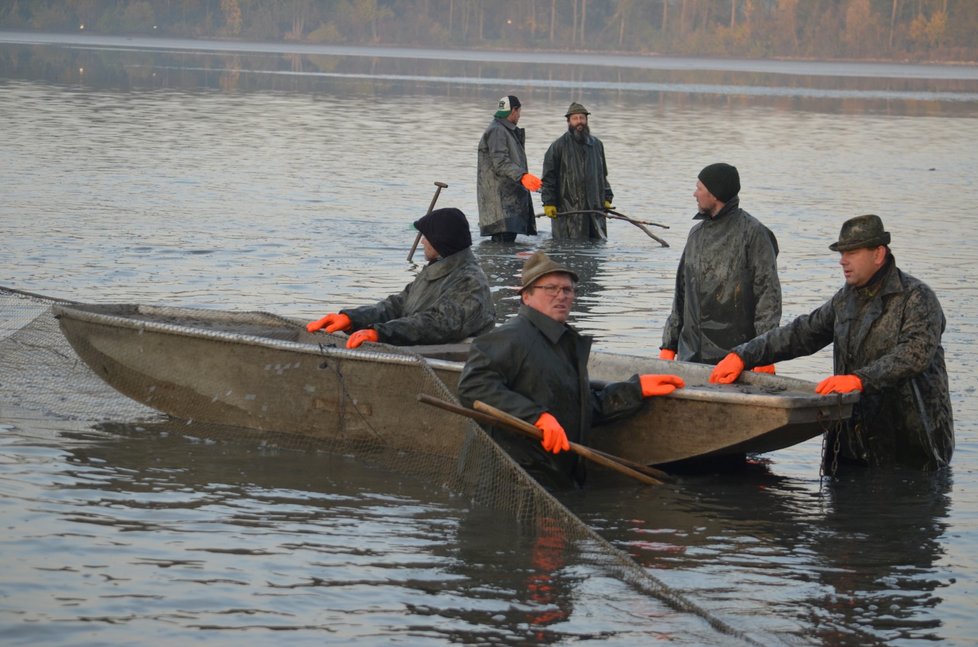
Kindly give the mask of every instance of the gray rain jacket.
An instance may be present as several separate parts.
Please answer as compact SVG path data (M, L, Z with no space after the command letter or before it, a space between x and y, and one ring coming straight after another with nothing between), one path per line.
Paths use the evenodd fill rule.
M474 341L460 378L458 394L463 405L471 406L474 401L480 400L532 424L546 410L563 426L569 441L587 445L592 422L598 424L637 412L643 401L640 383L637 375L628 381L609 384L602 389L593 389L590 384L587 367L592 339L524 304L515 317ZM539 441L502 431L492 435L521 465L542 482L562 486L584 482L584 471L575 454L566 451L556 455L544 451Z
M826 440L824 461L828 467L835 458L834 445L839 440L839 456L873 466L899 464L923 470L936 469L948 465L954 448L953 421L941 338L946 320L937 297L927 285L897 269L891 255L882 280L872 288L845 287L815 311L734 349L749 368L811 354L833 342L834 374L856 374L865 387L847 427L837 439L835 432Z
M779 325L782 309L781 288L777 271L776 258L779 251L776 238L771 231L739 206L739 198L735 197L713 218L701 212L694 217L700 221L691 229L677 271L673 306L664 328L662 347L677 351L677 360L713 364L718 362L734 347Z
M429 263L403 291L375 304L341 311L352 319L352 331L370 327L376 330L381 341L395 345L407 345L453 343L488 331L494 326L495 314L488 279L470 247L437 261Z
M537 232L531 194L519 181L529 171L525 150L525 131L505 119L495 118L483 134L478 147L477 191L479 213L480 235L485 236L506 232L535 235Z
M603 211L604 201L612 202L614 196L607 178L607 167L603 145L599 139L589 135L585 143L578 143L569 131L552 143L544 156L541 196L544 205L556 206L558 212L589 210ZM591 229L592 223L599 227L602 235L606 237L607 231L606 217L602 214L581 214L559 217L551 224L554 239L571 239L584 240L603 237Z

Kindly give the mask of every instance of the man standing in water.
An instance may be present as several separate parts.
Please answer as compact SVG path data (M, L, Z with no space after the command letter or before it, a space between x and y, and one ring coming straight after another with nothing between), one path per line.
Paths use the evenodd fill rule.
M602 141L590 134L587 109L579 103L573 102L565 115L569 129L551 144L544 158L541 195L545 214L552 219L552 235L555 240L601 240L607 238L607 224L603 209L612 209L613 193L607 178L607 166ZM560 215L556 214L575 211L595 211L600 212Z
M500 99L492 122L483 134L478 147L477 191L479 213L480 235L489 236L496 242L513 242L518 234L537 235L531 192L539 191L541 182L539 178L529 173L525 149L525 130L517 126L521 113L521 104L517 96L509 95Z
M843 429L830 432L824 444L823 466L832 470L841 462L870 466L898 464L927 471L948 466L954 447L953 421L941 338L946 321L937 297L927 285L900 270L889 247L891 238L877 215L862 215L844 222L838 241L828 247L839 252L846 285L817 310L734 348L714 369L709 381L724 384L734 382L745 368L812 354L833 342L834 375L822 380L815 389L818 394L861 392L851 418Z
M690 231L677 271L673 306L664 328L660 358L714 364L725 356L731 348L777 326L781 317L781 291L776 262L778 242L770 230L739 206L740 177L736 167L723 163L707 165L699 174L694 195L699 210L694 219L700 221ZM773 365L754 369L759 372L775 373Z
M566 323L574 301L577 273L553 261L544 252L536 252L523 265L521 294L522 304L516 317L474 341L460 378L458 394L463 405L468 406L479 400L535 425L543 434L542 443L520 436L494 433L494 438L530 473L542 483L558 488L583 483L585 478L584 464L576 454L570 453L568 440L586 445L592 424L613 420L636 412L645 397L664 395L684 386L683 379L674 375L635 375L629 381L609 384L599 389L590 384L587 367L592 338L583 336Z
M347 331L352 333L346 343L347 348L356 348L368 341L402 345L453 343L490 330L495 324L495 313L488 280L471 248L471 236L464 212L454 208L436 209L413 223L421 235L425 257L428 263L404 290L377 303L328 314L306 326L309 333L325 328L325 332Z

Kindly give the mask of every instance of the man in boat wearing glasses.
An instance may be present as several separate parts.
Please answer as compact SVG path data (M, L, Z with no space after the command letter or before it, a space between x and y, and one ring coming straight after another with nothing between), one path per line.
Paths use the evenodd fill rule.
M575 296L576 273L552 260L544 252L535 252L524 264L520 292L522 304L516 316L500 326L474 340L460 378L458 394L463 405L470 406L478 400L530 423L543 432L542 443L530 438L494 433L494 437L528 472L545 485L558 488L584 484L584 463L569 450L568 440L586 446L591 425L624 417L637 411L645 397L667 394L686 385L680 377L673 375L635 375L628 381L609 384L600 389L590 385L587 368L592 340L566 324Z
M827 435L822 466L832 471L841 464L850 463L866 466L901 465L926 471L948 466L954 447L953 422L941 336L945 328L945 317L936 295L926 284L899 270L889 246L891 238L877 215L862 215L844 222L838 241L828 247L839 252L846 285L821 307L733 349L713 370L709 381L724 384L735 382L744 368L809 355L833 343L834 374L817 384L816 392L823 395L856 391L862 393L846 426Z
M495 322L495 314L488 279L471 249L472 240L467 220L463 212L453 207L435 210L416 221L413 226L422 234L422 243L427 264L412 282L401 291L373 305L341 310L309 323L306 327L310 333L323 329L328 333L343 331L350 332L346 347L355 349L367 341L401 345L438 344L459 342L492 329Z

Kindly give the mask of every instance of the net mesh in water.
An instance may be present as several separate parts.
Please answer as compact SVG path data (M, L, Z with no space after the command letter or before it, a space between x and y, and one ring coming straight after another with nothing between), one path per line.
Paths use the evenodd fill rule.
M416 402L419 393L457 404L450 382L458 377L440 363L389 345L376 353L345 350L342 338L317 335L313 344L298 321L263 313L210 313L205 317L185 308L130 308L127 315L142 322L128 330L119 330L96 308L89 320L71 321L72 346L63 334L54 310L72 304L0 287L0 409L93 424L162 422L171 419L138 399L180 416L189 434L248 441L256 439L285 448L310 449L350 455L372 465L425 480L466 498L475 506L500 511L521 528L545 528L578 547L580 559L681 612L695 614L721 634L748 642L754 641L663 583L586 525L522 469L472 420ZM187 329L208 330L207 340L188 333ZM194 388L182 389L180 382L192 382Z

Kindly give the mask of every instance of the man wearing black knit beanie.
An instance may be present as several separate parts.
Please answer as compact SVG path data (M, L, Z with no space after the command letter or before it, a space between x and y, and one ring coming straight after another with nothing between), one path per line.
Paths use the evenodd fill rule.
M773 232L739 206L740 178L737 168L727 163L719 162L707 166L699 173L694 194L699 211L693 219L698 221L690 231L679 264L672 310L664 328L660 358L711 364L719 362L734 347L778 326L781 318L781 291L776 262L778 244ZM774 373L774 365L755 367L758 372Z
M495 323L495 312L488 280L471 248L472 241L468 222L464 213L457 208L441 208L433 211L415 221L414 226L422 235L422 243L427 264L410 284L401 291L375 304L340 310L307 324L306 328L310 333L323 329L326 333L349 332L346 348L357 348L365 342L378 342L401 346L453 343L490 331Z

